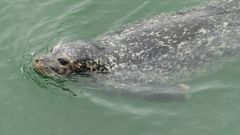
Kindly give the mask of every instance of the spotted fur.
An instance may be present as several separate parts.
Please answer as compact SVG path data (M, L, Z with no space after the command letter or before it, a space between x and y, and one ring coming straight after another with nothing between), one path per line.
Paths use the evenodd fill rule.
M35 63L40 72L43 69L67 70L61 74L71 74L96 73L92 75L101 83L106 85L121 86L135 86L139 84L142 86L150 85L163 86L166 88L163 84L174 83L176 84L193 77L198 74L210 70L223 61L233 57L239 56L240 52L240 0L226 0L223 2L208 4L186 11L170 14L164 14L129 25L117 31L106 34L91 42L76 41L72 42L62 42L53 48L52 52L39 58L43 61L39 64ZM64 66L59 64L56 60L63 57L68 60L69 64ZM157 92L154 90L153 95ZM161 88L158 92L162 90Z

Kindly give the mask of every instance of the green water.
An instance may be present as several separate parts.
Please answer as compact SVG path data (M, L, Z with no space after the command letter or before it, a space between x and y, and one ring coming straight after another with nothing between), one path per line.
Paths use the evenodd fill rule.
M101 91L93 92L69 82L66 87L83 93L78 97L74 97L62 91L61 88L47 83L49 80L39 77L36 73L31 70L31 60L34 54L46 50L63 39L92 39L110 30L112 30L124 24L130 23L148 17L185 8L189 8L202 2L201 0L40 0L0 0L0 108L0 135L236 135L240 133L240 119L239 115L240 111L240 79L240 60L235 60L230 62L217 72L209 74L201 78L186 82L191 86L190 93L192 97L189 100L181 102L163 103L146 101L121 97L116 97L102 94Z

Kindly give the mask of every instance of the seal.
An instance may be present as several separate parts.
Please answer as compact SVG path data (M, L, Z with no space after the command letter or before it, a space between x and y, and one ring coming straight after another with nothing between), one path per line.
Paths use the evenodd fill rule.
M225 0L224 2L207 4L190 10L175 13L159 15L124 27L116 31L103 35L92 41L62 41L52 49L50 53L44 55L40 55L35 58L33 62L33 66L36 71L47 76L63 76L70 77L74 75L86 75L95 78L99 83L127 89L133 93L141 92L145 93L144 97L162 97L162 93L176 93L188 87L181 83L198 75L203 72L213 70L216 65L230 58L239 56L240 42L240 4L239 0ZM137 88L131 91L132 86Z

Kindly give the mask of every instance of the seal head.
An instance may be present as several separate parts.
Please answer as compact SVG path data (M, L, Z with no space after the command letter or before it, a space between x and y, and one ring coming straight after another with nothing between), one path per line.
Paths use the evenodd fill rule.
M104 59L102 56L102 49L95 45L90 43L79 41L75 42L61 42L52 49L48 54L37 56L33 61L33 66L36 71L43 75L48 76L52 76L61 75L68 76L73 74L88 75L89 75L94 72L101 73L108 73L109 71L107 64L105 64Z

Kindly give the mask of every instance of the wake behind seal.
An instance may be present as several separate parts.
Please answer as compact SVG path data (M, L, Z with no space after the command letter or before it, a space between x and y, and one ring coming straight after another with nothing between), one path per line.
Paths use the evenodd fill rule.
M57 76L64 76L69 77L77 75L86 75L95 78L99 84L108 85L124 89L126 93L131 93L138 94L147 98L160 98L172 96L179 95L183 94L182 90L187 88L182 82L196 76L205 71L209 71L217 65L230 58L239 56L240 40L240 2L237 0L228 0L226 1L197 7L189 11L153 17L123 28L118 31L106 34L95 40L89 42L83 41L64 41L55 46L52 51L47 54L37 56L33 61L34 69L41 74L52 77Z

